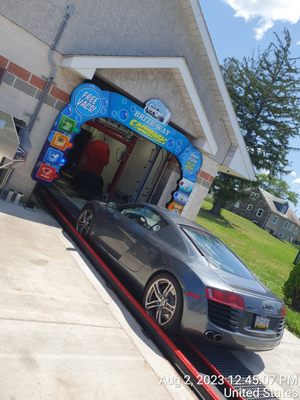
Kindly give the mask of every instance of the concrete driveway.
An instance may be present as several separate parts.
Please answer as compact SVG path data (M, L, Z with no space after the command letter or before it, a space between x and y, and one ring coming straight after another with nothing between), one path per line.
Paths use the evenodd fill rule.
M70 399L77 400L121 399L194 399L194 394L183 385L163 385L162 377L178 383L179 376L149 339L144 336L140 328L116 298L105 286L102 280L52 218L42 210L33 212L18 206L0 201L0 227L1 231L0 252L0 383L0 400Z
M300 339L298 338L287 330L286 329L281 343L278 347L271 351L255 353L251 352L246 352L234 351L233 354L254 374L259 378L264 385L272 390L274 395L280 399L300 399Z

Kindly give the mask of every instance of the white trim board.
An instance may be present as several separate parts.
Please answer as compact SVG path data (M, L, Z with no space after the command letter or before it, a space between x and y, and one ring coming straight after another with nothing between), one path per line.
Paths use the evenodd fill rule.
M187 64L183 57L132 57L110 56L79 56L67 56L62 59L61 66L71 69L77 74L87 79L92 79L97 69L175 69L179 71L190 97L205 135L206 140L201 149L212 155L216 154L218 147L208 120Z

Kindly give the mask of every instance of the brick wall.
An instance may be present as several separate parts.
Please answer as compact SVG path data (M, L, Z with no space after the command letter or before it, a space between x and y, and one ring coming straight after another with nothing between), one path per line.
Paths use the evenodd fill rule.
M0 55L0 68L4 69L4 74L2 79L2 83L4 83L25 94L38 100L41 95L42 91L46 84L46 79L36 75L30 71L15 63L4 56ZM44 103L51 107L55 108L59 111L68 103L70 94L53 84L45 98Z

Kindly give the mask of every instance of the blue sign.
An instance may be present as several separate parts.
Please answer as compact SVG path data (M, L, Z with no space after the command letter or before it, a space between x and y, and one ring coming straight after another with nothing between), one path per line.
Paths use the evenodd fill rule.
M141 107L126 97L116 93L111 93L110 117L113 119L118 121L130 129L177 156L190 144L189 139L183 134L174 128L161 122L146 112L144 108Z
M199 171L201 167L203 160L202 154L190 143L178 157L177 157L180 163L183 177L191 181L195 182L197 178L197 174Z
M84 87L75 89L73 97L74 97L74 105L76 110L78 114L83 115L81 116L92 118L98 115L101 108L101 92L98 88L93 85L92 87Z
M119 93L104 91L94 84L84 83L75 88L71 96L70 103L60 112L53 125L32 174L32 178L48 184L59 177L59 171L66 160L65 154L72 146L74 136L80 132L81 125L94 118L110 118L118 122L176 156L180 163L182 175L181 182L169 203L168 208L175 212L181 212L189 197L202 164L202 154L193 146L185 135L168 124L171 114L167 107L158 98L147 101L144 108ZM52 172L45 179L45 170Z

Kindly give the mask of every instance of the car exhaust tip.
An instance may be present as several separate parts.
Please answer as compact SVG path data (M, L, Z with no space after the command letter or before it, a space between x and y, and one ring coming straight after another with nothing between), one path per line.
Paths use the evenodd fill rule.
M218 333L209 330L204 333L204 334L206 337L208 339L212 341L219 342L222 340L223 336L222 334Z
M204 334L207 338L208 339L213 341L214 340L215 332L211 331L206 331Z
M214 335L214 341L219 342L222 340L223 336L220 334L218 333Z

